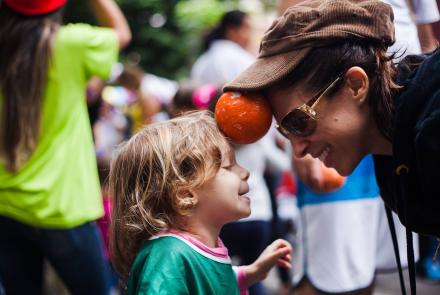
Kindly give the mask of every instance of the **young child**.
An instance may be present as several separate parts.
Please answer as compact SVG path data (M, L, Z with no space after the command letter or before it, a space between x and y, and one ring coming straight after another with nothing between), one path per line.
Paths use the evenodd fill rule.
M250 173L236 162L233 149L218 129L210 111L198 111L167 121L153 124L144 128L123 146L112 164L110 172L110 188L114 198L111 239L111 253L114 266L128 286L128 294L245 294L247 287L265 278L272 267L276 264L289 269L291 246L285 240L277 240L267 247L256 261L250 265L238 267L233 270L227 250L219 238L219 232L225 224L250 215L250 198L245 194L250 190L247 181Z

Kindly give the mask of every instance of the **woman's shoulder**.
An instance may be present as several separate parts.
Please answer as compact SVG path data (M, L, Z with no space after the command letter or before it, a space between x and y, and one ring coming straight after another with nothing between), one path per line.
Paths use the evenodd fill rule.
M399 84L404 84L406 81L415 79L424 79L428 78L428 81L440 77L437 75L432 75L440 70L440 47L432 52L427 54L413 55L409 55L404 58L399 64L398 70L399 74L397 79Z
M239 60L237 61L243 60L247 63L252 63L255 59L252 54L233 41L227 40L221 39L223 40L218 40L213 43L210 51L212 55L217 58L221 57L227 60Z
M86 24L69 24L61 27L57 35L54 48L55 63L60 65L60 70L64 71L67 67L79 70L83 76L85 73L87 79L93 76L98 76L106 80L111 72L111 68L117 60L118 52L118 43L117 36L114 30L110 28L105 28L93 26Z
M60 32L66 34L77 34L75 35L83 34L87 34L96 32L100 31L104 31L113 30L113 29L105 27L94 26L89 24L83 23L69 23L60 27Z
M58 34L57 38L59 43L68 44L83 44L93 42L97 42L93 40L99 40L103 38L107 38L112 39L117 37L113 29L109 28L100 27L94 26L88 24L80 23L75 24L67 24L61 27Z
M399 66L399 72L397 82L402 87L395 97L395 107L396 111L394 128L398 133L398 128L405 129L403 125L414 124L415 121L420 121L429 116L432 111L437 109L437 103L432 103L438 100L440 96L438 91L440 83L440 75L437 74L440 72L440 48L431 53L426 55L409 56L402 61ZM413 126L405 126L408 128Z

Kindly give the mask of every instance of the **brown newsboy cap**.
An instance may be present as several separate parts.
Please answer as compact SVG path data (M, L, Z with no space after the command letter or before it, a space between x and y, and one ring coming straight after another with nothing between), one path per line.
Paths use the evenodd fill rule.
M231 82L224 86L223 91L254 91L261 90L276 83L292 71L307 55L313 48L322 47L344 40L355 40L369 42L378 46L388 47L394 43L394 37L393 14L392 9L389 5L377 0L307 0L294 6L289 7L283 15L275 20L265 33L260 45L259 57L255 62Z

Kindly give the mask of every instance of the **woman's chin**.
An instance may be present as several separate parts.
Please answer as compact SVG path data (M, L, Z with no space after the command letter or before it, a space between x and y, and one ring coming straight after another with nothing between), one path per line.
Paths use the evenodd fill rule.
M349 165L348 164L350 163L339 163L335 165L331 168L333 168L342 176L346 176L344 177L351 175L351 174L356 167L358 163L357 164Z

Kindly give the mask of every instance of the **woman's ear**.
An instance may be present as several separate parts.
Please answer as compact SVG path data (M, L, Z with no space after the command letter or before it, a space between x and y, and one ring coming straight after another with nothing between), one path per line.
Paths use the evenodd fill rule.
M352 67L348 69L345 75L345 79L348 86L348 89L351 93L354 99L358 100L360 102L364 102L367 97L369 86L369 79L367 75L364 70L360 67Z

